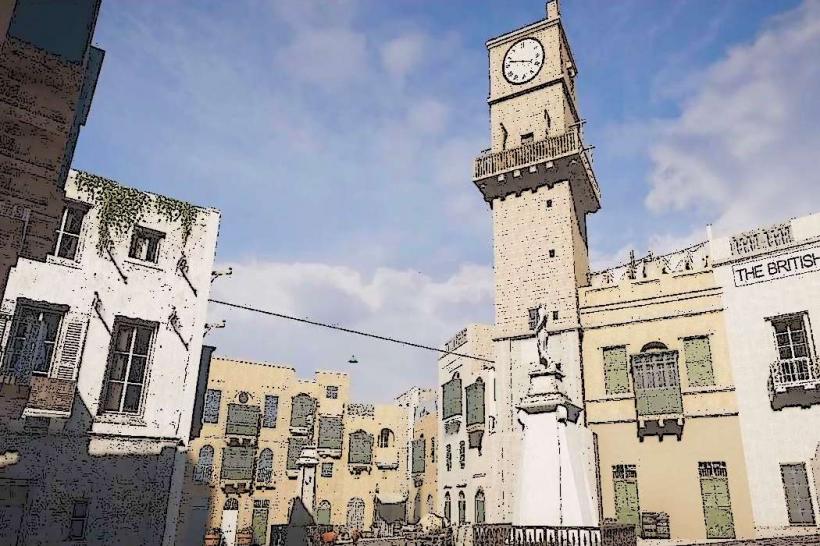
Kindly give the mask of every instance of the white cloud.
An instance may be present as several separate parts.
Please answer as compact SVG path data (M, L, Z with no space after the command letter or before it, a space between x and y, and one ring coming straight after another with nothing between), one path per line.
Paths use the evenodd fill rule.
M701 75L698 90L683 102L680 116L661 126L649 151L653 165L646 205L654 212L695 209L708 212L719 232L732 231L820 210L820 193L816 176L820 133L817 129L820 118L820 64L820 1L809 0L795 10L768 22L763 32L751 43L736 47Z
M312 83L333 87L358 80L368 70L367 57L367 47L365 35L348 28L311 28L299 30L292 41L280 51L277 57L278 63L286 68L290 76Z
M285 263L251 261L219 264L220 269L231 265L235 273L215 283L212 297L267 310L438 347L451 335L470 322L491 320L493 289L491 268L465 264L446 279L434 279L417 271L379 268L369 276L347 267L315 263ZM437 354L241 310L211 305L209 321L227 320L227 327L210 335L205 341L217 345L217 354L239 358L281 362L294 366L303 377L318 369L336 369L350 372L355 394L365 400L387 400L414 385L435 385ZM360 363L351 367L346 360L355 353Z
M389 40L381 47L380 54L384 69L395 79L402 82L420 63L427 48L427 40L425 36L418 33L410 33L401 35Z

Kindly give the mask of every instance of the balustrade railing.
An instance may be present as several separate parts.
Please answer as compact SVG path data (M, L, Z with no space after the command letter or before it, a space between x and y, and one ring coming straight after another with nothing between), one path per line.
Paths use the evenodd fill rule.
M511 169L521 168L533 164L558 158L573 153L581 152L583 148L579 130L577 126L566 133L498 152L485 152L474 160L474 176L476 180L504 172Z
M802 358L784 359L776 361L771 364L770 370L772 387L777 391L782 391L788 388L801 387L817 383L820 383L820 367L817 362L807 357Z
M596 527L563 527L541 526L515 526L503 524L474 525L474 546L603 546L601 529Z

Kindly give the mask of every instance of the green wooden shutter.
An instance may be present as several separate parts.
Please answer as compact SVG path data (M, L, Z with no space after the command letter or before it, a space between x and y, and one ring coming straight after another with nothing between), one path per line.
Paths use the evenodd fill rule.
M466 422L467 426L478 424L483 424L485 419L485 399L484 401L485 388L484 383L479 379L474 383L466 387Z
M252 521L252 528L254 536L254 540L256 544L267 544L267 529L269 508L259 508L255 507L253 510Z
M319 525L331 525L331 506L329 502L325 500L320 502L317 510L316 523Z
M462 414L462 384L460 378L454 378L442 386L443 409L442 418L446 419Z
M297 460L301 453L302 449L307 443L309 439L302 437L290 437L288 441L288 450L287 455L286 470L298 470Z
M312 426L313 422L313 416L316 410L316 404L315 400L306 394L300 393L292 398L291 421L291 427L308 428Z
M343 421L341 416L320 416L319 421L319 425L318 442L317 447L321 449L328 449L341 450L343 441Z
M781 465L781 472L786 499L789 523L793 525L809 525L814 526L815 522L812 498L807 475L805 464L801 463L799 464L785 464Z
M259 406L252 406L240 404L228 404L228 410L226 428L226 434L231 435L256 436L259 430L260 410Z
M421 473L425 471L425 463L426 443L425 439L414 440L412 444L412 473Z
M729 539L735 537L731 504L729 493L728 478L724 477L701 477L700 479L706 531L706 539Z
M221 477L226 480L251 481L253 477L254 453L255 449L252 447L227 447L222 450L223 455L222 458Z
M638 526L640 513L637 482L630 480L619 480L614 480L615 500L615 512L618 523Z
M361 430L350 434L348 459L349 463L358 464L372 464L373 436Z
M713 367L709 339L708 337L699 337L684 340L684 349L687 372L690 386L707 386L715 384Z
M607 395L628 393L630 389L627 352L626 347L612 347L603 349L604 372L605 382L605 391Z

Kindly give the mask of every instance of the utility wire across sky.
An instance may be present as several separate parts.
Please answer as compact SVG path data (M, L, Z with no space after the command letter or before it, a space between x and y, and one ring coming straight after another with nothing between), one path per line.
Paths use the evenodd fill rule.
M259 313L264 315L276 317L344 332L347 333L376 339L387 342L399 344L444 354L468 358L489 363L494 361L472 355L449 351L421 344L395 338L383 336L376 334L316 321L243 305L209 298L209 302L220 305L237 309Z

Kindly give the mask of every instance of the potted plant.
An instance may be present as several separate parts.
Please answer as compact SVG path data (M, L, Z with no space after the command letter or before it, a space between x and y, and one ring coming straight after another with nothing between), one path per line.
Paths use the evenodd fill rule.
M237 532L236 537L236 546L252 546L254 538L253 528L249 527L244 527Z
M212 527L214 528L209 529L205 536L204 546L220 546L222 539L222 534L220 528Z

